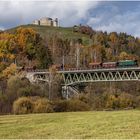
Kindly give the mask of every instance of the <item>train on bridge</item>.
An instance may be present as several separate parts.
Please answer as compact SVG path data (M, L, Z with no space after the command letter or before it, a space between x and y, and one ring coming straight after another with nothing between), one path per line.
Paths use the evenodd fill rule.
M86 68L87 69L102 69L117 68L125 68L129 67L127 68L132 67L138 67L139 65L138 64L138 60L121 60L123 61L111 62L93 62L88 64ZM56 69L61 70L63 70L63 65L56 65ZM76 69L77 69L77 68L65 66L64 69L64 70L73 69L73 70Z
M103 69L118 68L125 68L129 67L127 68L134 67L138 67L138 61L136 60L121 60L123 61L111 62L97 62L89 63L87 67L82 69ZM58 65L54 65L54 68L59 71L68 70L76 70L78 69L71 66L64 66L63 68L63 64L56 64ZM27 67L23 66L24 67L20 67L19 70L22 71L37 71L38 69L37 70L36 66L31 67ZM80 67L79 69L81 69Z
M94 69L109 68L118 68L133 67L138 67L138 61L136 60L121 60L123 61L111 62L107 62L101 63L103 62L93 63L89 63L89 67Z

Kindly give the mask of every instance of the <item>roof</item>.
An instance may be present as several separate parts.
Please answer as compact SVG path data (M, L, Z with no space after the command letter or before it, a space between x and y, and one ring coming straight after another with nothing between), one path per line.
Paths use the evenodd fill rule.
M137 61L135 60L121 60L117 62L124 62L133 61Z
M118 62L105 62L102 64L116 64Z
M52 20L53 19L48 17L44 17L39 20L44 20L44 19L48 20Z
M89 63L89 65L100 65L102 63L100 62L92 62L94 63Z

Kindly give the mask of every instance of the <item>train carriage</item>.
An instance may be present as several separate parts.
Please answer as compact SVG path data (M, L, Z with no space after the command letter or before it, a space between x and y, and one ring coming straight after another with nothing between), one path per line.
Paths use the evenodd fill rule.
M118 67L137 67L138 65L138 61L136 60L121 60L123 61L118 61L117 66Z
M95 63L89 63L89 67L95 69L102 68L102 63L100 62L96 63L98 62L93 62Z
M117 66L117 62L106 62L102 64L102 68L116 68Z

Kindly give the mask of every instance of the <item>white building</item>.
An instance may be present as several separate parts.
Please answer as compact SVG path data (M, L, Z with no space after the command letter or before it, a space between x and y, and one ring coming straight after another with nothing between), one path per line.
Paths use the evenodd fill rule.
M54 21L52 18L44 17L46 18L42 18L38 20L34 20L33 23L35 25L40 25L47 26L51 26L58 27L58 21L57 17Z

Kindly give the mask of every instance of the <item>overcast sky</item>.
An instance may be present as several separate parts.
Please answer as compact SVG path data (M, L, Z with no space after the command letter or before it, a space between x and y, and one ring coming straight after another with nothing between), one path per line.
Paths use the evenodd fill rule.
M134 2L129 1L125 2L121 1L114 2L108 1L91 1L81 0L75 1L77 0L67 1L33 1L12 0L8 0L4 1L0 0L0 29L5 29L13 27L19 25L32 23L33 19L38 19L42 17L47 17L58 18L60 22L60 26L72 26L76 24L87 24L93 27L93 29L97 30L101 30L110 32L114 31L121 32L126 32L129 34L140 37L140 1Z

